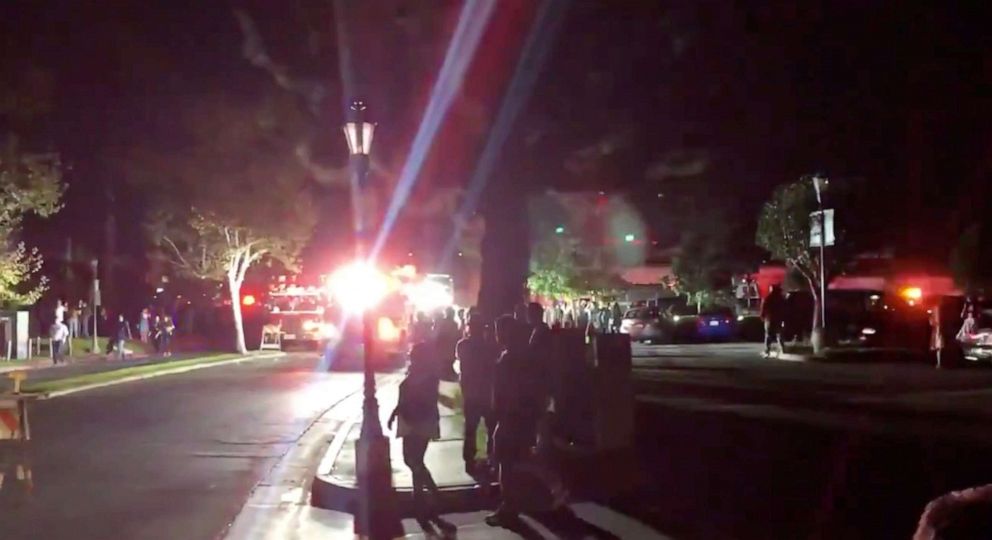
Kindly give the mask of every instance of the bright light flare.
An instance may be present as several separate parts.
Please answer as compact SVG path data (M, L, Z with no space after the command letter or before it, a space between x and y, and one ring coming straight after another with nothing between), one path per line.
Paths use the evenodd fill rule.
M452 293L447 290L444 285L435 281L427 280L410 286L406 292L410 301L419 311L433 311L437 309L451 305L454 301Z
M388 342L398 342L401 336L401 332L392 319L385 317L380 317L377 322L377 336L380 340Z
M242 304L245 306L251 306L255 304L256 304L256 299L254 295L248 294L249 295L245 295L242 299Z
M907 300L914 302L922 299L923 293L921 287L905 287L900 291L900 295Z
M387 295L389 288L389 279L372 265L366 262L356 261L340 268L331 275L328 284L331 295L337 300L346 311L356 313L364 311L375 306Z

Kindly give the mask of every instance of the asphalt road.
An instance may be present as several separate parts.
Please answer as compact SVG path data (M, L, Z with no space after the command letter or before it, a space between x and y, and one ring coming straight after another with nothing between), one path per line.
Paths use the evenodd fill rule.
M917 362L878 362L869 355L862 362L838 364L801 363L759 358L757 346L745 344L682 346L635 346L638 445L647 482L644 490L613 506L677 538L721 539L780 538L910 538L923 508L930 499L950 491L992 482L992 435L987 428L992 418L992 369L975 367L945 371Z
M214 368L106 388L34 403L30 411L33 439L28 457L33 472L34 490L28 499L10 474L0 493L0 539L23 539L214 539L224 532L254 486L323 410L360 387L360 373L318 373L316 355L299 353L279 361L260 361ZM9 449L1 457L12 458Z

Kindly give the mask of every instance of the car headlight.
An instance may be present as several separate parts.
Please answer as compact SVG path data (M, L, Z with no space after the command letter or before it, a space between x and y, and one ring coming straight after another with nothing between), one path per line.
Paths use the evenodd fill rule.
M867 327L862 329L861 333L863 334L861 335L875 335L876 333L876 329L869 327Z
M678 315L674 315L673 317L673 321L676 322L678 322L681 318L682 317Z
M744 320L745 319L744 315L738 315L737 317L737 321L740 322Z

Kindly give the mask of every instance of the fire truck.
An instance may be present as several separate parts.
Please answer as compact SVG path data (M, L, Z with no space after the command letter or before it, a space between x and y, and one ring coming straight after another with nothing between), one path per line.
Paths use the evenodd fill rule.
M278 329L281 343L302 344L316 348L324 340L332 336L333 330L328 324L326 315L329 315L330 302L322 288L281 283L270 290L265 300L267 315L266 327Z

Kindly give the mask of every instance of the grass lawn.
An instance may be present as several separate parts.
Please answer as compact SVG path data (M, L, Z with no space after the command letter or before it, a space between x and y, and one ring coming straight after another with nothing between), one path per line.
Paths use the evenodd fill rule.
M72 339L72 352L71 356L80 356L92 353L92 338L77 337ZM125 340L125 348L136 353L150 353L154 350L152 345L144 343L139 340ZM104 353L106 350L108 338L104 337L97 337L97 353Z
M45 393L118 380L130 377L148 375L160 372L184 367L209 364L230 360L242 356L235 353L223 353L221 354L211 354L194 358L136 366L126 367L101 372L75 376L62 379L25 384L23 390L27 392Z

